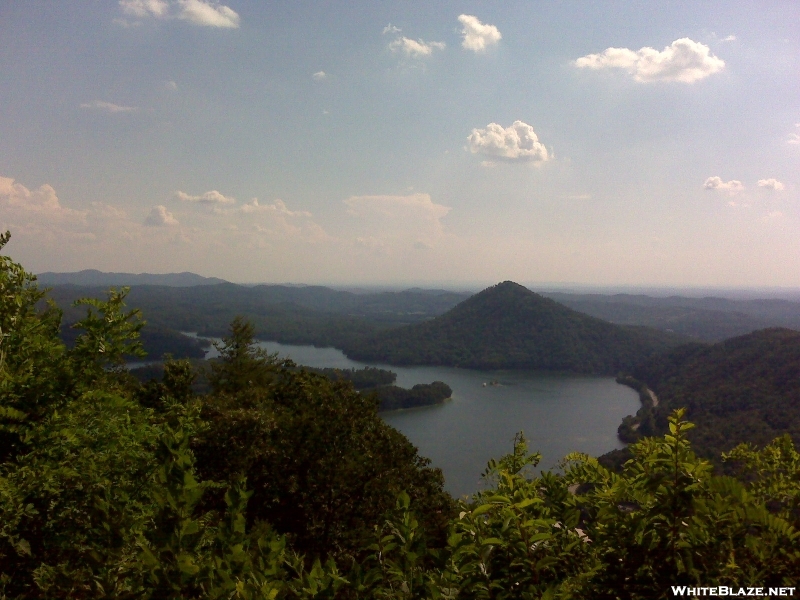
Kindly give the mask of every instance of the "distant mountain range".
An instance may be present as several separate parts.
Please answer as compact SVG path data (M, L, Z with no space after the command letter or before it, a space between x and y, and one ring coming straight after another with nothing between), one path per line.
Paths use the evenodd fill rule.
M679 296L657 297L635 294L617 294L613 295L548 292L543 295L580 312L618 324L642 325L686 335L697 340L716 342L764 328L780 326L800 330L800 303L783 299L733 299L717 297L692 298Z
M399 364L441 365L485 369L535 369L579 373L612 374L632 367L646 358L685 342L685 337L649 328L617 325L577 312L511 281L506 281L472 296L445 313L431 320L381 332L343 349L350 358Z
M53 287L50 295L65 311L65 321L70 324L83 316L84 309L70 307L75 298L105 296L108 286L132 285L127 306L141 309L150 327L158 326L175 331L194 331L206 336L224 336L233 317L243 315L254 323L259 338L286 343L336 347L347 351L351 356L418 364L428 359L413 358L420 348L439 364L481 365L487 368L520 362L530 366L533 349L526 346L515 349L513 360L496 334L494 325L485 327L479 335L462 335L446 343L462 348L450 356L444 350L445 342L413 337L441 324L433 321L469 298L484 297L479 294L414 288L403 291L346 291L317 286L258 285L244 286L187 273L163 275L106 274L95 270L68 274L42 273L39 283ZM650 338L642 347L626 343L619 345L644 352L639 359L649 356L650 348L667 348L673 340L713 342L769 327L800 328L800 303L783 300L737 300L718 298L653 297L627 294L616 295L549 293L538 295L513 283L509 287L549 302L548 306L559 306L595 319L578 326L575 315L563 321L576 331L597 333L607 326L621 326L626 336L638 339ZM629 364L629 359L606 362L591 360L580 368L582 372L592 372L605 363L604 372L610 364ZM494 358L479 355L478 347L485 346L483 333L497 346ZM424 327L411 333L397 328L416 324ZM566 346L578 347L566 340L578 333L563 332ZM394 336L390 353L382 336ZM567 371L576 367L553 357L553 364L566 364ZM161 344L150 349L154 356L161 356ZM537 368L549 368L546 361L536 359ZM511 317L507 331L518 335ZM497 307L498 315L509 309ZM585 350L576 349L573 359ZM595 342L580 342L587 348ZM177 357L184 352L169 350Z
M45 272L37 275L38 282L43 285L111 286L155 285L173 287L189 287L201 285L210 285L222 283L226 283L224 279L204 277L190 272L159 274L139 273L141 274L125 273L103 272L91 269L68 273Z

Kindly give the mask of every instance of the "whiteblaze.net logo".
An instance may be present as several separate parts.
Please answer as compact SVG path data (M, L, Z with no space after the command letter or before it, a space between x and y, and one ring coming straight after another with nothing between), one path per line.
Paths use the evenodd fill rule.
M699 597L703 596L726 597L741 597L745 596L760 597L783 597L794 596L795 587L771 587L767 588L759 587L731 587L725 586L707 587L672 586L672 592L674 596L678 596Z

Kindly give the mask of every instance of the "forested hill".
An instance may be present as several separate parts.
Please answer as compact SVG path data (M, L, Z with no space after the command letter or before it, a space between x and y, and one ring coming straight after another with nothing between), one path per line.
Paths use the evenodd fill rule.
M355 359L387 362L393 364L428 364L490 369L503 368L520 368L602 374L612 374L631 367L645 358L682 343L686 338L646 328L619 326L576 312L509 280L476 294L444 314L429 321L378 333L354 346L345 348L345 354Z
M654 391L659 401L654 411L655 435L667 431L667 417L671 410L686 406L688 419L697 424L690 434L696 453L706 457L716 456L723 451L728 451L739 443L748 442L762 446L781 434L789 433L797 444L800 439L800 332L787 329L771 328L727 340L711 346L693 344L680 347L644 363L633 370L633 376Z

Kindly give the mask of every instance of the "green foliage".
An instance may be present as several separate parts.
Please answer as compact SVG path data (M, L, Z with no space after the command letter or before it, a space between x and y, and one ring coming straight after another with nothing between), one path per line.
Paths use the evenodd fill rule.
M750 444L742 444L722 456L723 461L731 463L738 478L746 483L748 491L776 513L792 523L794 527L800 529L800 454L796 451L790 436L784 435L776 439L765 447L759 450Z
M357 393L348 381L333 381L320 375L279 366L275 358L255 346L252 327L241 319L231 324L231 332L220 347L221 359L213 364L209 379L215 393L204 402L203 417L209 428L193 442L202 477L221 481L236 473L245 473L254 495L248 513L249 522L268 521L280 532L288 535L294 548L309 555L343 557L357 554L366 535L394 505L397 495L404 490L427 509L426 522L443 539L452 501L442 489L443 479L402 435L384 423L377 413L375 398Z
M62 314L50 304L44 311L36 311L36 304L44 298L44 293L37 288L34 277L6 256L0 255L0 461L15 456L21 449L21 439L26 423L40 419L47 405L60 401L65 373L64 365L60 359L66 350L56 337ZM10 239L10 233L0 234L0 251Z
M238 315L230 325L230 334L214 345L220 353L219 360L210 363L210 371L207 375L213 394L245 394L252 390L267 388L275 377L278 361L277 354L270 354L254 344L254 325Z

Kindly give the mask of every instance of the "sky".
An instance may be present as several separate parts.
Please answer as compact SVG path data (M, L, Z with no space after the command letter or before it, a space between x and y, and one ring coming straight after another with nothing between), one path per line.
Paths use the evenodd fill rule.
M30 271L194 272L231 281L352 285L474 286L502 281L599 286L800 287L800 2L386 2L143 0L54 2L13 0L0 3L0 228L12 231L6 252Z

